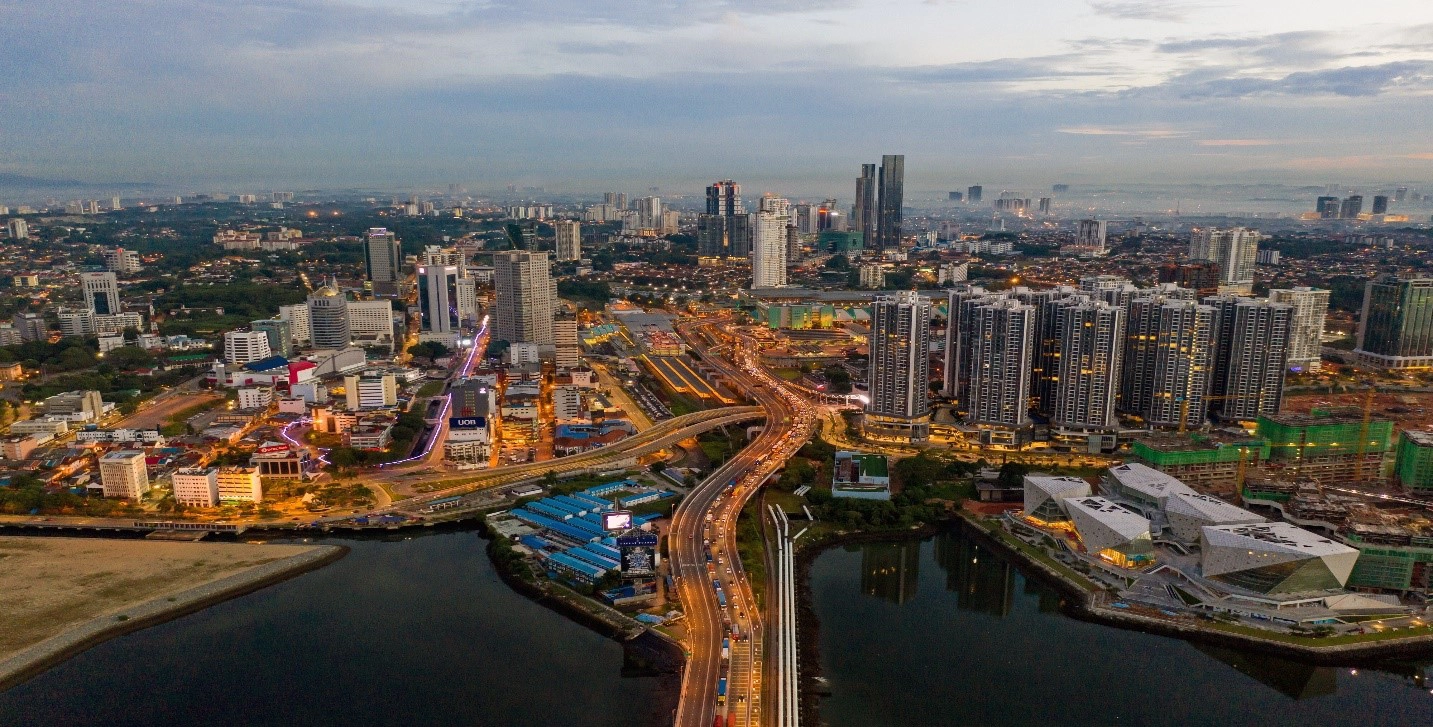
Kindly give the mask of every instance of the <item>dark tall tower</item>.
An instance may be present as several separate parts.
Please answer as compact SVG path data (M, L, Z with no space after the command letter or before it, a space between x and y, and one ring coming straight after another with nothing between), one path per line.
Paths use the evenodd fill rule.
M721 257L746 257L750 251L751 230L750 217L745 213L740 185L730 180L722 180L706 188L706 214L700 216L698 224L698 255Z
M1377 195L1373 197L1372 208L1371 213L1377 215L1386 213L1388 208L1389 198L1385 195Z
M741 198L741 189L740 185L731 180L722 180L706 188L707 202L707 214L730 216L744 214L745 210Z
M877 230L878 249L893 249L898 247L902 236L902 219L904 172L904 155L884 155L879 174L879 192Z
M876 204L878 187L877 164L862 164L861 173L857 180L855 204L851 225L863 234L863 246L869 248L876 248L877 213Z

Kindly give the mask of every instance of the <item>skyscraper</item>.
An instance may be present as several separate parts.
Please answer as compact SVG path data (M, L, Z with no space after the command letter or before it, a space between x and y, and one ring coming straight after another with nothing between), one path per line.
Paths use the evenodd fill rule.
M395 235L385 228L369 228L364 243L366 273L369 280L376 283L391 283L401 280L401 268L403 257L400 244Z
M1154 292L1131 301L1129 310L1119 409L1143 418L1147 424L1158 426L1176 426L1187 401L1187 427L1196 428L1203 426L1213 358L1214 338L1217 311L1212 307Z
M877 164L863 164L856 185L856 194L851 223L862 234L863 246L869 249L877 247L876 232L877 226L876 222L877 216L876 204L878 183L877 174Z
M1113 429L1117 423L1114 416L1115 402L1119 384L1125 332L1125 309L1100 301L1087 300L1083 303L1060 308L1055 326L1060 340L1060 356L1058 360L1058 374L1054 387L1053 424L1060 429L1080 431L1103 431Z
M7 229L8 235L11 240L22 240L29 239L29 235L28 226L26 220L19 218L12 218L7 221Z
M741 191L740 185L730 180L722 180L706 188L706 213L700 216L698 222L698 255L710 257L748 257L751 250L752 222L751 217L747 215L740 195Z
M224 355L226 362L236 365L242 365L270 357L272 353L268 332L260 330L250 331L235 330L226 332L224 336Z
M1321 357L1322 339L1331 291L1305 287L1296 287L1291 289L1274 289L1269 291L1269 301L1290 304L1294 310L1287 362L1290 371L1321 371Z
M553 326L556 298L556 284L551 276L547 252L506 251L494 254L495 313L494 339L517 343L522 342L548 346L555 345Z
M741 186L731 180L723 180L708 186L706 190L706 214L727 216L742 215L745 211L741 196Z
M786 285L786 221L777 212L763 209L755 214L755 223L753 233L752 272L752 289L758 289L780 287Z
M569 369L577 367L580 363L580 350L577 320L573 314L564 311L556 314L553 325L555 346L555 364L558 369Z
M997 297L983 287L967 284L958 284L947 292L947 308L949 318L945 348L942 395L957 401L958 410L965 411L968 405L968 383L969 379L971 338L975 306L989 300L993 300Z
M556 220L554 224L556 232L556 242L555 247L557 261L575 261L581 259L581 227L580 222L573 220Z
M255 332L264 332L268 340L269 349L273 354L288 357L293 356L293 342L292 327L289 321L276 318L251 321L251 329Z
M1257 254L1257 246L1262 236L1258 231L1250 228L1195 228L1192 232L1189 259L1197 261L1211 261L1219 265L1222 287L1231 291L1252 292Z
M981 202L983 194L983 187L979 185L969 186L966 195L966 200L968 204L977 204Z
M1035 316L1035 307L1010 297L977 306L973 312L970 359L969 405L966 421L981 427L983 444L1018 444L1016 431L1027 427L1030 423L1028 404L1032 378Z
M436 340L448 342L454 339L461 326L462 315L459 309L459 293L458 289L459 267L452 265L425 265L418 268L418 299L421 317L421 337L427 340Z
M877 228L878 250L893 249L899 247L902 235L902 219L904 176L904 155L883 155L879 174L879 190Z
M1433 278L1400 279L1392 275L1385 275L1366 283L1359 328L1358 346L1355 351L1359 364L1382 369L1417 369L1433 367Z
M1340 207L1339 216L1342 219L1357 219L1362 211L1362 207L1363 199L1361 195L1352 195L1344 199Z
M1082 256L1101 256L1107 254L1107 231L1108 221L1104 220L1087 219L1078 221L1075 240L1068 250Z
M1338 217L1340 208L1340 201L1338 197L1332 196L1319 196L1316 201L1316 210L1322 219L1335 219Z
M335 286L323 285L316 290L307 298L309 333L314 349L339 349L347 347L350 343L351 339L346 297Z
M1212 401L1214 413L1222 420L1252 420L1261 415L1278 413L1281 404L1294 306L1265 300L1224 296L1204 300L1219 310L1216 333L1215 376L1211 386L1212 396L1221 397Z
M83 295L85 307L90 311L98 315L116 314L122 311L116 274L112 272L102 272L92 273L88 272L80 274Z
M1384 195L1377 195L1373 197L1371 212L1376 215L1383 214L1387 212L1389 200L1388 196Z
M866 407L865 422L867 430L922 442L929 437L929 348L931 305L929 300L913 291L902 291L892 295L878 296L873 303L868 371L870 401Z

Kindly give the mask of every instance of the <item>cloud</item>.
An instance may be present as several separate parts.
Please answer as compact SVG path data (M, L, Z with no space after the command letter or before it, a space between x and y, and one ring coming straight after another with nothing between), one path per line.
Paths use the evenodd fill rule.
M1163 140L1184 138L1191 135L1190 131L1169 127L1141 127L1089 125L1085 126L1063 127L1055 129L1059 133L1080 136L1095 136L1132 137L1137 141Z
M1214 147L1250 147L1269 146L1281 143L1270 139L1201 139L1196 142L1199 146Z
M1087 4L1098 15L1124 20L1138 20L1181 23L1186 21L1190 13L1202 7L1194 4L1156 0L1147 2L1127 1L1092 1Z

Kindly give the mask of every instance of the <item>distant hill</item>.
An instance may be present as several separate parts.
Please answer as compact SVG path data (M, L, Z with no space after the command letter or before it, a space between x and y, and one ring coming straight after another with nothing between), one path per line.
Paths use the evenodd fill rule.
M146 188L156 186L151 182L109 182L99 183L68 179L49 179L17 174L0 172L0 187L31 189L60 189L102 187L106 189L125 188L123 189Z

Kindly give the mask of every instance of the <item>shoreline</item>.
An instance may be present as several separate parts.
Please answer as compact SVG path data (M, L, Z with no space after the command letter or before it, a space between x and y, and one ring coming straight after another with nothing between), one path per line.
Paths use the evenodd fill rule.
M188 589L172 596L153 599L89 620L23 649L0 662L0 692L19 685L82 652L109 640L197 612L222 602L245 595L330 564L344 557L350 551L346 546L314 545L310 551L260 565L246 571Z

